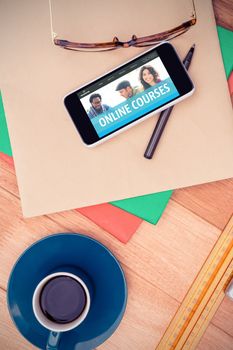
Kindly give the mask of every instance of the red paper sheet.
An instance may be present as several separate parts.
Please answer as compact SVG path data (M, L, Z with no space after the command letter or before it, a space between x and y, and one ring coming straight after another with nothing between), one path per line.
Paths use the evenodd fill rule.
M127 243L128 241L135 232L143 220L119 208L115 207L107 203L103 204L97 205L76 209L76 210L90 219L105 230L110 233L122 242Z

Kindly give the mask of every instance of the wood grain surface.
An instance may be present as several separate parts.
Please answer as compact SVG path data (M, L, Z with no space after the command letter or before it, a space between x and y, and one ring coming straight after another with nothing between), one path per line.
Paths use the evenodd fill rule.
M213 0L213 4L216 20L216 21L218 24L219 25L225 27L226 29L233 30L233 1L231 0Z
M22 218L19 196L14 167L7 157L0 157L0 267L0 305L1 309L0 326L0 349L14 350L23 349L36 349L18 333L11 320L6 305L6 291L8 278L13 265L20 254L35 241L52 233L61 232L81 232L95 238L110 248L119 260L125 272L128 284L129 294L126 313L119 327L112 337L98 348L105 350L153 350L158 343L209 253L233 212L233 179L226 180L182 189L175 191L162 217L156 226L143 222L133 237L126 246L76 211L70 211L28 219ZM225 298L198 346L197 350L233 350L233 302ZM232 1L222 1L214 0L214 7L218 23L232 29L233 15L229 11L232 7Z

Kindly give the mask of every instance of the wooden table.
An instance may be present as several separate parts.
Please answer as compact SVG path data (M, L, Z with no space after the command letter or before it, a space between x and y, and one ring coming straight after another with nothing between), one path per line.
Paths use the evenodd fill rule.
M71 211L27 219L22 218L20 203L14 168L4 159L0 159L0 245L1 249L0 262L1 269L0 280L0 299L1 307L0 330L0 349L14 350L23 349L35 349L18 332L14 326L8 313L6 302L6 290L8 278L13 265L20 254L30 245L37 240L52 233L61 232L81 232L95 238L110 248L122 264L128 283L129 295L127 309L122 322L114 335L99 348L105 350L153 350L160 340L173 316L179 307L187 291L233 212L233 179L226 180L178 190L175 191L162 217L156 226L143 222L138 230L126 246L76 211ZM225 298L206 331L197 348L201 350L233 349L233 302ZM233 30L233 5L232 0L214 0L216 16L218 23Z

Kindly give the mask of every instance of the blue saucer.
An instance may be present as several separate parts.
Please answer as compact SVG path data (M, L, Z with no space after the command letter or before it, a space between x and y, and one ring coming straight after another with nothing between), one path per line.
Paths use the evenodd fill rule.
M90 289L91 295L91 307L88 315L81 325L75 329L62 334L59 346L59 350L89 350L98 346L106 340L117 328L123 316L125 310L127 298L127 287L123 271L120 265L114 256L107 248L97 241L89 237L75 233L63 233L49 236L43 239L38 241L31 246L20 256L13 269L10 276L8 286L8 308L13 321L20 332L26 339L40 349L45 349L49 331L38 323L33 313L32 306L32 299L33 293L37 285L45 276L54 272L69 270L83 278Z

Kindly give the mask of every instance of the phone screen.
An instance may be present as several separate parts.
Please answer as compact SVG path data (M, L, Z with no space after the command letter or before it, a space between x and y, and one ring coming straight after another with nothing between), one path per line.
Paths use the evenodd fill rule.
M95 82L82 89L78 90L77 95L96 132L100 138L105 136L147 114L165 104L180 96L180 95L175 85L158 54L157 50L153 50L147 54L127 64Z

